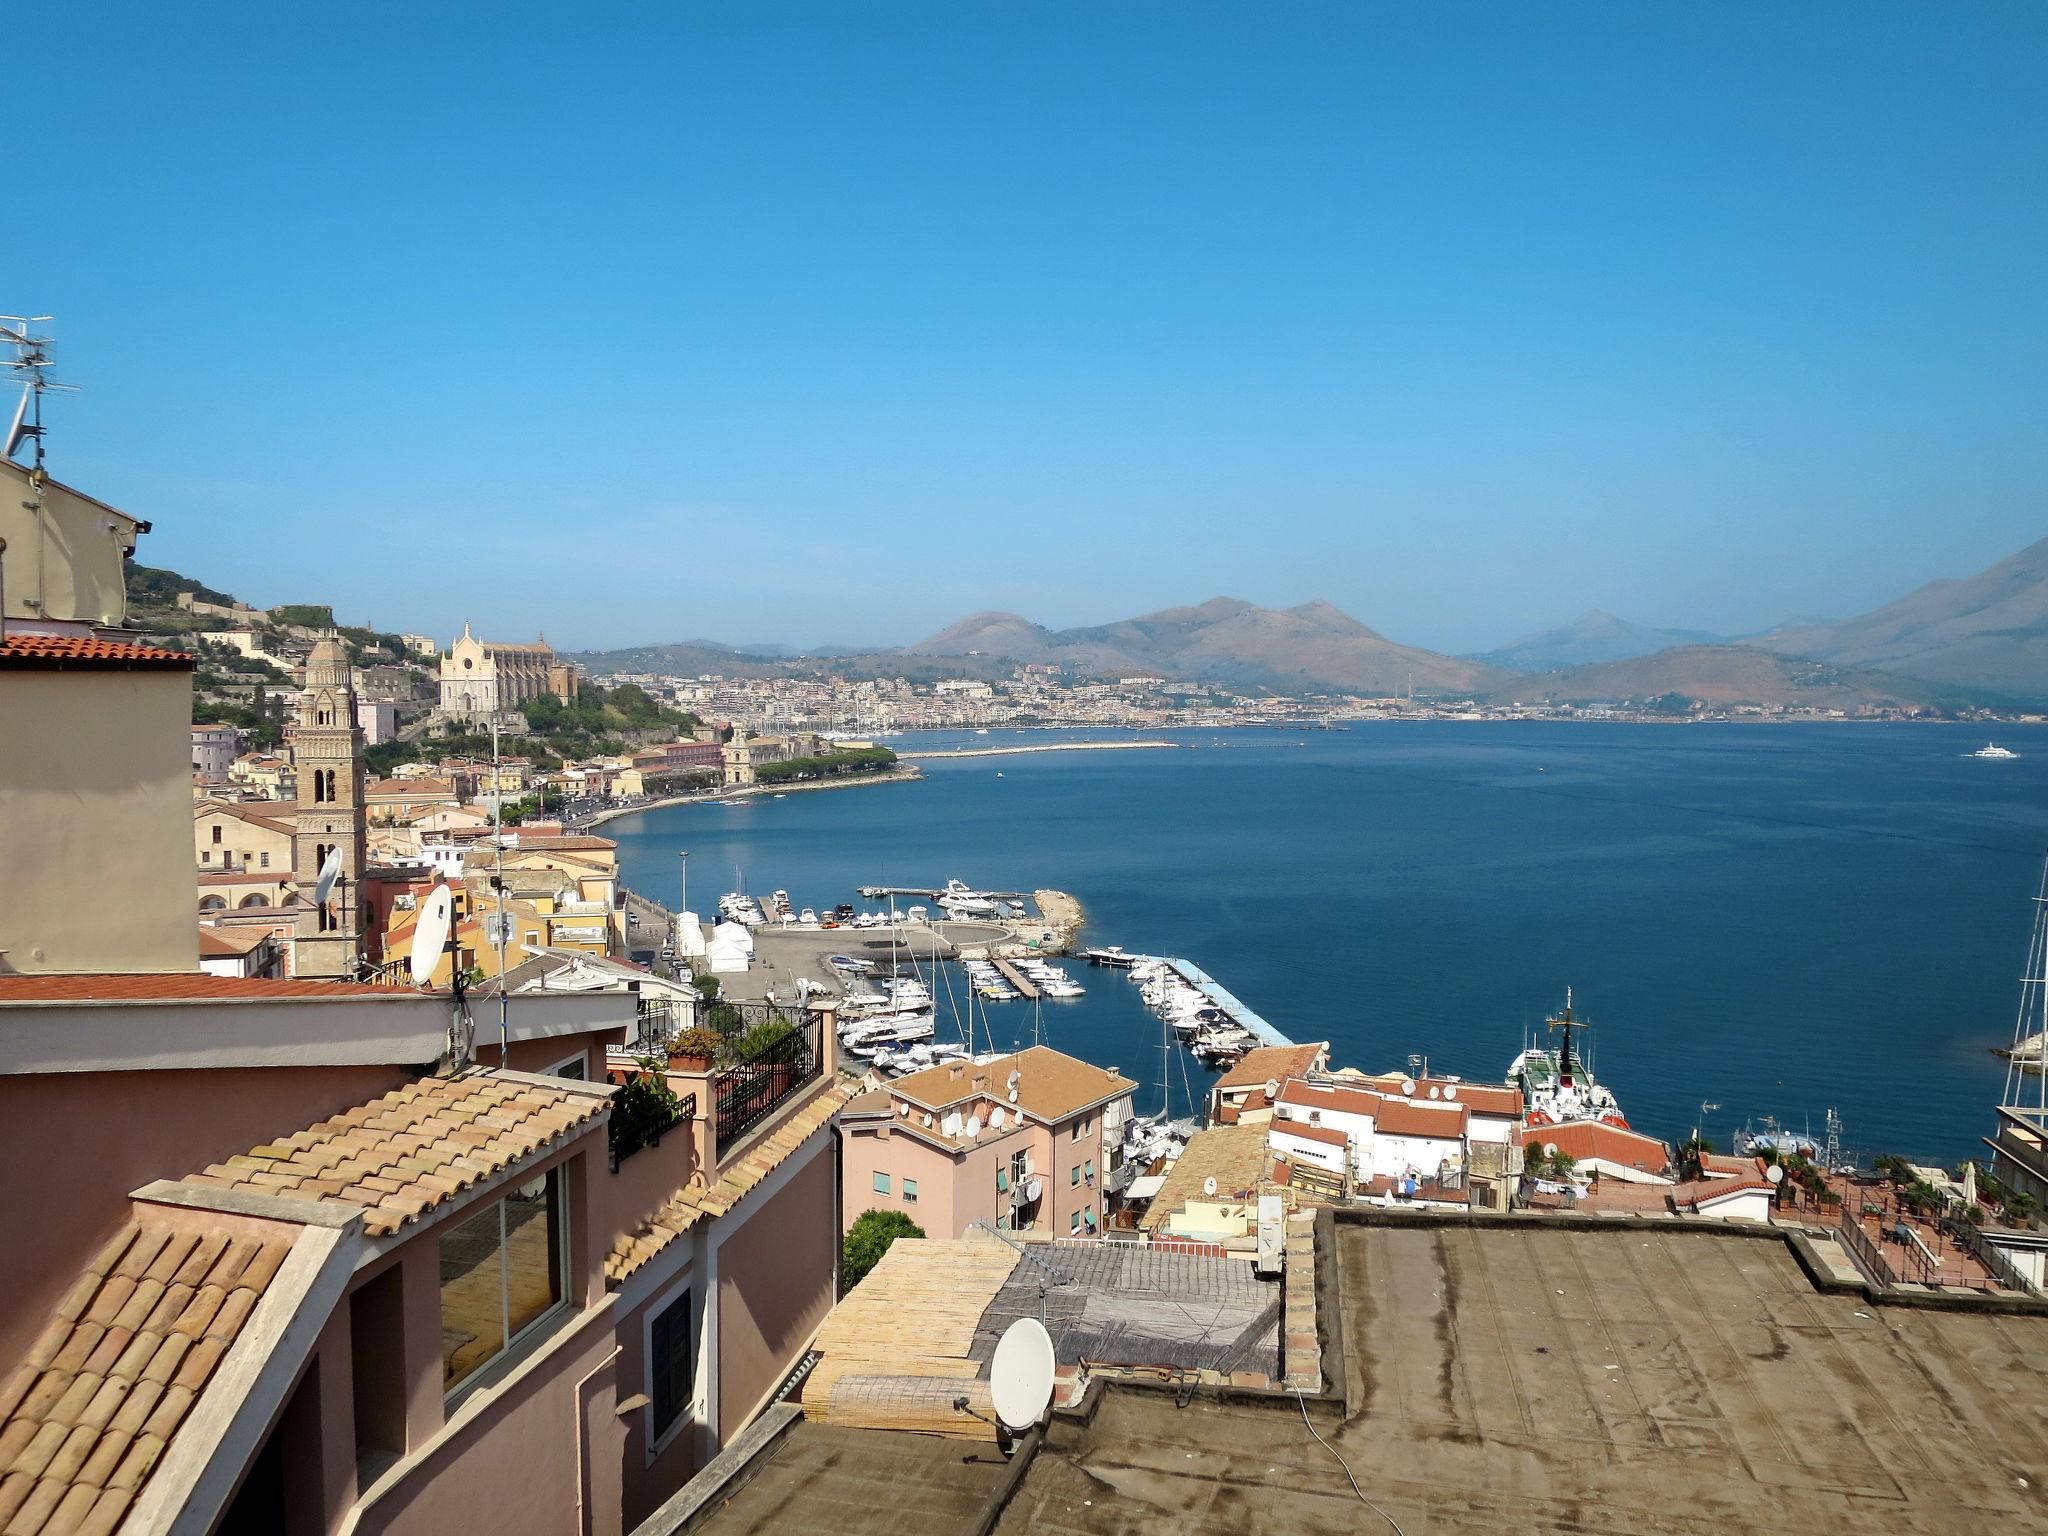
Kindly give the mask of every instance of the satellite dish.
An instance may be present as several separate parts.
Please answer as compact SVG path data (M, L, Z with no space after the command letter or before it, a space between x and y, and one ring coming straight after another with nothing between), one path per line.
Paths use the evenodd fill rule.
M1558 1155L1559 1149L1556 1143L1553 1141L1544 1143L1544 1152L1547 1157L1555 1158Z
M329 900L342 870L341 849L337 848L331 849L318 874L314 895L315 904L324 907Z
M991 1364L992 1403L997 1419L1011 1431L1024 1431L1038 1424L1049 1408L1054 1384L1055 1356L1052 1340L1042 1321L1027 1316L1011 1324L997 1344Z
M969 1140L977 1139L982 1129L982 1121L978 1115L971 1115L965 1123L965 1133Z
M1218 1190L1218 1184L1214 1176L1209 1176L1204 1179L1203 1189L1205 1195L1214 1196Z
M1277 1099L1281 1085L1277 1079L1269 1078L1264 1085L1264 1090L1269 1100Z
M912 1112L911 1107L908 1103L900 1103L898 1107L899 1113L903 1118L908 1118Z
M1035 1202L1040 1198L1043 1187L1041 1178L1035 1175L1030 1178L1026 1188L1026 1197L1028 1202Z
M1411 1096L1415 1093L1417 1085L1414 1080L1404 1078L1399 1085L1401 1093L1405 1096Z
M1781 1184L1786 1174L1782 1166L1774 1164L1766 1167L1765 1176L1770 1184L1775 1185Z
M1013 1096L1021 1080L1021 1072L1014 1068L1008 1073L1007 1086Z
M452 921L452 894L445 882L436 885L421 907L410 954L410 971L416 986L427 987L447 943Z
M1455 1085L1446 1085L1443 1090L1443 1098L1449 1101L1455 1101L1457 1097L1457 1089Z
M928 1128L932 1126L933 1122L933 1116L928 1112L922 1115L922 1123L924 1127Z
M1430 1099L1435 1100L1440 1097L1440 1090L1437 1086L1433 1085L1428 1089L1428 1095Z
M1001 1130L1005 1125L1005 1109L998 1107L992 1111L989 1123L992 1129Z
M1017 1090L1013 1087L1008 1092L1008 1100L1013 1104L1017 1102L1018 1096Z

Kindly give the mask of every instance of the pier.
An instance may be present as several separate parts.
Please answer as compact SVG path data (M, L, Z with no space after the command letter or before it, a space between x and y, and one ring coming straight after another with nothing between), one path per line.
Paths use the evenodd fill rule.
M1296 1043L1266 1021L1191 962L1173 957L1158 957L1189 983L1204 992L1218 1008L1228 1015L1234 1023L1252 1034L1262 1046L1288 1046Z
M1036 1000L1040 994L1037 983L1026 977L1008 960L997 957L992 962L1000 975L1027 1000Z

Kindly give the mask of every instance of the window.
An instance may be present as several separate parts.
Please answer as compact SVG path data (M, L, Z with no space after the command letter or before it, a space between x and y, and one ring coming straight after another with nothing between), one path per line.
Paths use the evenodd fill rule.
M876 1193L888 1195L891 1191L891 1180L890 1175L884 1172L878 1171L873 1174L873 1188Z
M440 1239L440 1290L445 1390L454 1391L556 1309L565 1298L567 1233L560 1168L528 1180L444 1231Z
M202 851L200 857L201 864L211 864L211 855L210 851Z
M1088 1183L1092 1184L1095 1177L1095 1163L1091 1160L1084 1164L1084 1178Z
M916 1203L918 1196L918 1187L916 1179L906 1178L902 1182L902 1197L905 1203Z
M1070 1171L1070 1187L1077 1186L1081 1183L1081 1169L1080 1165L1074 1165Z
M651 1442L657 1442L682 1419L690 1406L694 1382L694 1364L689 1291L685 1291L651 1318L648 1354Z
M211 828L211 840L214 845L218 845L222 843L223 839L223 830L220 826L216 825Z
M268 851L260 852L260 867L266 869L270 867L270 855Z
M1070 1217L1070 1233L1079 1233L1082 1223L1082 1216L1080 1210L1075 1210Z
M1070 1139L1076 1141L1080 1140L1084 1133L1085 1123L1077 1120L1070 1129Z

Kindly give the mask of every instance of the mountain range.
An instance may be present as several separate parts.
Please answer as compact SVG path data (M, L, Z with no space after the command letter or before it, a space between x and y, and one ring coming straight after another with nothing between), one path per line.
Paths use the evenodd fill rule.
M1868 705L2048 703L2048 538L1970 578L1936 581L1866 614L1834 623L1803 623L1737 639L1637 624L1598 610L1480 655L1457 657L1397 643L1324 600L1276 610L1226 596L1097 626L1052 630L1011 611L978 612L911 646L876 651L793 654L768 646L737 648L702 642L588 654L577 659L594 670L771 676L829 671L852 676L1001 676L1014 664L1054 664L1100 677L1149 676L1249 690L1578 702L1686 698L1711 703L1853 708Z

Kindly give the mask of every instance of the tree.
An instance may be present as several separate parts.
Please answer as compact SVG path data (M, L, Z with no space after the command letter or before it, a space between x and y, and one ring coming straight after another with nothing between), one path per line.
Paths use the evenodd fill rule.
M858 1285L881 1260L895 1240L900 1237L923 1238L926 1232L905 1215L898 1211L870 1210L857 1219L842 1241L841 1290L843 1295Z
M1704 1136L1695 1136L1678 1146L1678 1159L1682 1176L1690 1181L1702 1177L1704 1157L1715 1154L1717 1150L1713 1142Z

